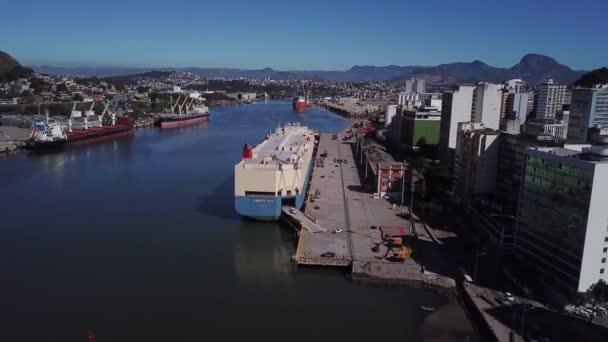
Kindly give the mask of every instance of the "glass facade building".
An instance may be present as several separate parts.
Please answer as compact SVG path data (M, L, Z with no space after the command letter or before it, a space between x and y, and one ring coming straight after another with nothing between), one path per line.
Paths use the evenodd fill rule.
M558 148L528 148L526 152L520 194L517 229L513 253L523 259L530 261L544 275L544 280L558 288L559 292L571 294L577 291L585 291L592 284L605 277L601 262L604 245L608 246L608 235L607 226L601 222L608 222L608 207L605 208L608 185L608 163L582 159L580 152Z

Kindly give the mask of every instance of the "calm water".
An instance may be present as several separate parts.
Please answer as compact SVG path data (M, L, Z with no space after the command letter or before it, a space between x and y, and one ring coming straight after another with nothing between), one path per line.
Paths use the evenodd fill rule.
M322 341L361 340L395 338L405 341L418 340L425 314L416 308L420 305L441 306L446 300L431 293L407 287L364 286L349 282L343 274L334 271L303 269L293 272L288 260L294 248L289 234L276 223L259 223L240 218L233 209L233 171L245 141L256 145L277 122L300 121L321 131L336 132L349 122L321 109L312 109L304 114L293 113L288 102L214 108L210 123L166 132L157 129L139 130L133 137L47 155L17 155L0 159L0 341L87 341L87 329L95 330L97 341L186 341L254 339L259 340Z

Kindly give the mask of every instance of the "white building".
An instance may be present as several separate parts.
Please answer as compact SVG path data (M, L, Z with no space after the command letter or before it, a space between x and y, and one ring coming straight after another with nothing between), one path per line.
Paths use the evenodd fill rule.
M546 119L551 120L555 119L556 113L563 108L562 107L565 102L566 89L566 85L557 84L553 80L549 79L538 86L538 92L536 114L536 119Z
M398 105L399 105L405 108L412 109L415 107L421 106L422 105L422 101L419 93L408 93L404 92L399 94L398 99Z
M454 151L456 147L458 124L460 122L471 122L471 117L473 93L476 86L459 86L456 90L449 92L445 92L442 97L442 110L440 131L439 152L440 159L444 172L449 171L451 168L454 155Z
M396 105L389 105L386 107L385 118L385 127L387 127L391 124L392 120L396 115L398 106Z
M496 181L496 170L498 158L499 146L499 132L495 130L486 128L483 123L470 123L459 123L458 127L457 144L455 154L453 178L453 191L461 196L465 198L478 194L487 194L494 192Z
M426 81L427 80L414 77L411 78L406 80L406 84L405 93L409 94L410 93L425 93L426 91Z
M561 120L550 120L535 119L525 122L525 132L530 135L537 136L550 136L557 140L566 140L567 134L567 123Z
M608 212L606 205L608 201L608 150L605 146L582 147L565 145L565 148L528 148L525 152L525 159L520 195L517 230L514 245L513 254L528 265L533 265L538 272L541 281L547 284L547 290L554 290L558 294L569 297L576 293L588 290L590 286L601 279L608 282Z
M483 123L485 127L497 130L499 129L501 115L500 113L502 105L502 85L483 82L480 82L476 87L473 94L472 111L472 119L474 122Z

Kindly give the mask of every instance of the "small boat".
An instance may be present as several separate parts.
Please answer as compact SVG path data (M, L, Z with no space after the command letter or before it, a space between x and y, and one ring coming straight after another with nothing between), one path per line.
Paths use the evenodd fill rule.
M419 306L419 309L425 311L430 312L434 312L436 309L432 307L424 306Z

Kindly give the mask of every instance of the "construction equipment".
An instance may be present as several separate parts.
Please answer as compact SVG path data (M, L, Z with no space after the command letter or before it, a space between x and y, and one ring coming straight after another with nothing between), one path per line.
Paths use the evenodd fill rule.
M385 242L387 246L392 247L402 247L403 245L403 240L401 237L385 236L384 238L384 242Z

